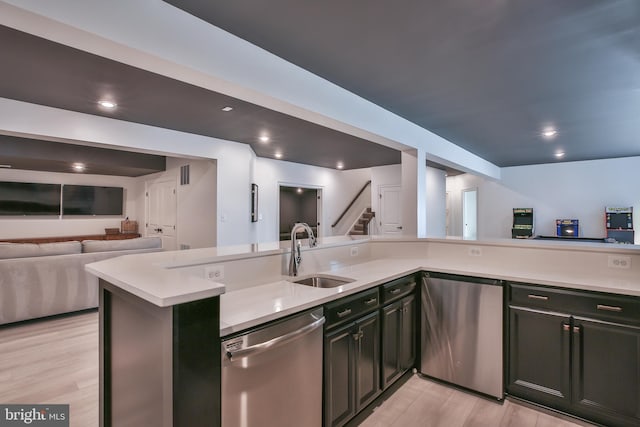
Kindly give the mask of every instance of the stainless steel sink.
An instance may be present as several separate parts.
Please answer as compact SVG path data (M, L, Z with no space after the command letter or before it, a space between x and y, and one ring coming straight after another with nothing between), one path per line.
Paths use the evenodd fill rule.
M292 280L293 283L301 284L302 285L320 288L332 288L344 285L350 283L354 281L353 279L333 277L329 276L314 275L296 280Z

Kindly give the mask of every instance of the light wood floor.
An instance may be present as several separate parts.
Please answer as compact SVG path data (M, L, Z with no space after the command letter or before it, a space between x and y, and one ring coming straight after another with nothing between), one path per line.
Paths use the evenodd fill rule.
M63 318L36 322L19 326L0 328L0 403L23 403L38 404L57 403L70 404L70 423L72 427L94 427L98 425L98 313L93 312ZM363 422L362 426L369 427L422 427L431 426L454 427L458 426L483 427L509 426L520 427L574 427L580 425L509 401L501 404L430 381L414 376Z
M526 427L570 427L589 426L589 424L581 422L577 424L562 418L507 400L501 403L428 380L415 375L372 413L360 426L365 427L497 427L501 426Z
M0 403L43 404L70 404L70 426L75 427L98 427L98 315L96 311L84 314L35 322L18 326L0 328Z

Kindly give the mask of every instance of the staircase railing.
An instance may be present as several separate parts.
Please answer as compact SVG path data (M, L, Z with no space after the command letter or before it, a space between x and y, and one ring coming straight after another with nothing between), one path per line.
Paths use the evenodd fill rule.
M365 183L365 184L361 189L351 201L349 204L338 218L331 226L333 228L339 223L349 210L352 207L359 197L371 183L371 179Z

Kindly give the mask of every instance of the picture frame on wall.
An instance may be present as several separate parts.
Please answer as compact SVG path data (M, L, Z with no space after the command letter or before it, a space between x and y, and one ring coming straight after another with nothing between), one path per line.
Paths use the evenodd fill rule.
M258 185L252 182L251 187L251 222L257 222L258 220Z

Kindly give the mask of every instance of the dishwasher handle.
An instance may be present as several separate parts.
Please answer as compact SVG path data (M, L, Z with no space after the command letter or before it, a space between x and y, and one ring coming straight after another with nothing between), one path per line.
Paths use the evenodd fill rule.
M233 352L227 350L226 357L232 362L237 359L242 358L259 353L278 346L294 340L297 338L310 333L320 327L325 323L325 317L321 317L313 322L297 330L261 343L250 346Z

